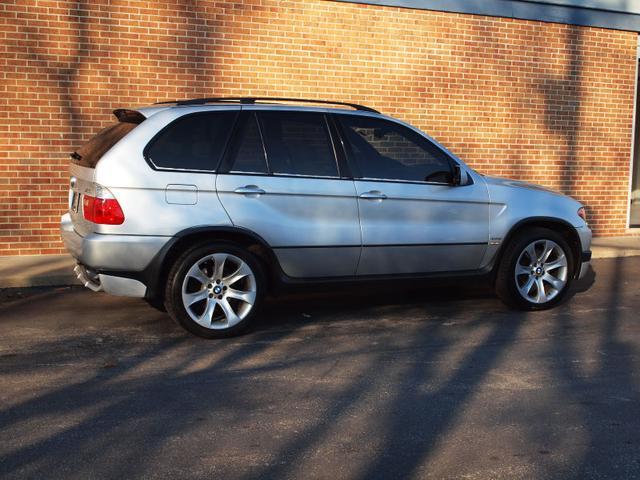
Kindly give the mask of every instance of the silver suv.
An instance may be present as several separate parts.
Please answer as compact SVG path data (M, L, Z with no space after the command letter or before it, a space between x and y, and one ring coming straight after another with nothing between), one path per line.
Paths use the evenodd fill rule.
M583 275L589 262L591 235L581 203L537 185L480 175L438 143L410 125L356 104L288 99L244 98L208 98L163 103L134 110L114 110L118 122L104 129L72 155L69 210L61 220L62 240L78 262L76 273L84 285L95 291L143 298L166 311L191 333L210 338L234 335L245 329L256 315L263 296L277 285L301 282L472 275L483 275L494 283L498 296L511 307L534 310L552 307L563 300L573 280Z

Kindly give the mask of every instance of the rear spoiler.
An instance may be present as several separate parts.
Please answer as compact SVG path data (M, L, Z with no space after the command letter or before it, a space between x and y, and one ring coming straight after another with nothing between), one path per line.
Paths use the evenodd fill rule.
M146 117L140 112L135 110L127 109L117 109L113 110L114 117L115 115L119 122L122 122L138 124L142 123Z

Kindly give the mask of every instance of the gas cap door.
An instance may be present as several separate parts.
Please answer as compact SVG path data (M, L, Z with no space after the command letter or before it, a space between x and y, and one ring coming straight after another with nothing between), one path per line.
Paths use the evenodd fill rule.
M166 186L165 195L166 203L170 204L187 205L193 205L197 204L198 198L198 191L197 186L193 185L177 184L170 184Z

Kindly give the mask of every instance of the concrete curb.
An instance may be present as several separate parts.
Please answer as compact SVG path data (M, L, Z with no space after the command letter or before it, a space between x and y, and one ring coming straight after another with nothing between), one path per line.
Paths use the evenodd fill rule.
M627 236L625 237L597 237L593 239L592 248L593 258L612 258L621 257L640 256L640 236Z
M595 259L614 258L621 257L625 257L640 256L640 250L632 249L620 249L601 247L593 247L592 250L592 258Z
M0 288L11 288L45 286L57 286L80 285L73 271L75 260L69 255L40 255L18 256L0 256Z
M57 255L7 256L0 256L0 288L14 288L44 286L57 286L80 285L73 271L76 262L69 254ZM592 246L592 259L640 256L640 236L626 237L600 237L594 238Z

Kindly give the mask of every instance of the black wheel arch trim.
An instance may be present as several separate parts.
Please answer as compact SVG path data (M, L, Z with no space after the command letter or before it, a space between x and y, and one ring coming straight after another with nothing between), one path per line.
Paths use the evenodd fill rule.
M270 247L266 240L258 234L251 230L243 227L227 225L228 226L217 226L213 225L209 226L205 225L205 226L190 227L179 232L171 239L176 240L195 234L204 233L223 233L240 234L248 236L267 247Z
M275 261L278 268L280 268L272 248L264 238L250 229L236 226L199 226L185 229L179 232L170 240L165 244L145 270L147 282L147 298L155 298L161 295L164 290L163 278L167 268L166 261L176 244L189 237L199 237L205 235L215 236L216 234L231 235L239 235L256 244L261 246L269 257L268 259L270 263ZM224 237L219 240L224 241Z
M241 235L257 244L262 246L266 250L270 256L269 260L277 262L277 258L271 246L258 234L248 229L234 226L199 226L185 229L179 232L168 240L152 259L144 270L139 271L111 270L98 269L98 273L137 280L141 282L147 286L145 298L150 299L155 299L162 296L164 289L164 276L167 270L167 266L166 261L175 246L181 241L191 236L194 236L222 234ZM226 240L221 237L220 241ZM281 270L278 262L277 267Z
M553 223L561 225L571 231L575 241L577 241L577 249L572 252L575 262L573 276L578 274L580 270L580 266L583 256L583 249L580 237L575 226L563 219L557 217L541 216L523 218L512 225L502 241L496 254L493 261L492 270L495 271L500 262L507 245L519 229L528 225L533 225L541 223Z

